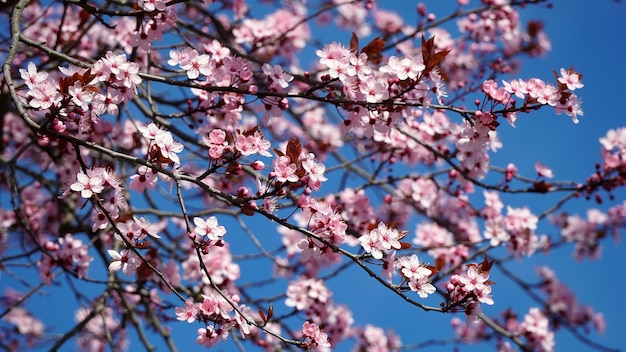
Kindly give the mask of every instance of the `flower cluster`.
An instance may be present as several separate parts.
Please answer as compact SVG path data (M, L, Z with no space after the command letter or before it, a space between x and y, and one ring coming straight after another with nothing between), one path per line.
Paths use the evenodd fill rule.
M8 308L2 320L14 326L16 331L20 334L26 336L28 346L35 342L44 335L45 329L43 322L32 315L26 308L19 306L19 302L25 298L23 293L8 288L3 291L3 308Z
M288 298L284 301L286 305L306 314L308 321L309 335L313 335L324 345L318 345L322 350L326 350L328 345L332 346L336 346L344 339L351 337L354 322L350 311L344 306L339 306L334 303L331 298L332 293L324 284L322 280L311 279L307 278L299 278L292 281L291 280L286 292ZM310 324L314 324L318 327L323 328L323 332L319 332ZM315 341L314 336L309 336L309 340ZM308 334L304 330L303 325L303 333Z
M327 76L322 76L322 79L337 80L341 83L341 91L348 100L360 101L376 104L392 99L402 99L408 102L419 102L425 106L430 105L431 99L430 92L435 92L435 98L439 101L447 95L440 82L441 78L437 71L425 65L421 56L391 57L376 70L372 68L370 63L380 61L373 55L369 55L365 52L358 53L337 43L331 43L320 50L316 51L320 63L328 70ZM387 139L393 125L400 120L401 114L397 111L387 111L383 109L368 108L360 105L347 108L349 121L344 124L350 132L380 141Z
M374 326L368 323L365 327L357 328L357 346L355 350L360 351L398 351L402 345L399 337L391 330L386 331L379 327Z
M200 258L197 256L193 247L189 248L187 257L182 263L183 274L181 279L192 281L198 281L203 285L209 285L213 284L220 285L236 281L241 275L239 264L235 263L230 252L229 244L223 239L220 246L211 246L209 251L202 251ZM202 260L207 271L210 276L211 280L205 275L199 260Z
M318 350L324 350L329 348L332 346L328 340L328 336L326 333L322 332L318 325L314 323L310 323L309 321L304 321L301 331L303 338L305 338L307 348L315 348Z
M290 282L288 289L287 287L285 304L289 307L294 307L296 310L303 311L308 309L314 305L330 303L331 292L324 284L322 280L308 279L301 279Z
M538 267L537 272L542 280L541 285L541 289L546 295L546 304L543 314L547 316L557 315L564 318L566 322L576 327L594 328L598 333L604 333L605 325L603 314L595 312L591 306L582 305L577 299L573 292L563 283L558 280L554 271L547 267Z
M286 147L285 153L279 151L277 156L273 161L273 170L270 174L270 178L274 180L276 185L280 186L286 183L296 184L297 183L305 187L308 192L315 190L319 190L323 182L328 181L324 174L326 169L324 165L318 162L314 154L303 152L299 139L289 141Z
M533 307L529 311L525 316L523 321L520 325L520 334L526 337L527 343L531 349L541 352L547 352L554 351L555 342L554 337L554 333L550 330L548 318L543 314L539 308Z
M495 303L490 295L491 293L491 286L492 282L489 279L489 274L493 261L488 261L485 259L481 264L471 264L467 266L466 272L452 275L449 282L446 287L448 299L454 306L459 305L465 309L465 313L469 316L474 316L478 311L480 303L491 305Z
M547 242L547 236L539 236L534 232L537 229L538 217L530 212L531 211L527 207L519 208L513 208L509 206L507 208L507 214L504 218L504 229L511 237L508 243L510 246L510 250L517 255L525 255L529 256L539 249Z
M206 327L198 329L197 343L208 348L215 346L222 340L226 339L231 329L238 328L244 338L251 333L251 312L250 308L244 305L237 305L240 300L239 295L229 295L223 296L215 292L210 292L206 294L202 294L202 300L197 302L190 300L186 300L184 306L175 308L175 313L178 320L192 323L197 320L207 323Z
M146 126L137 126L142 135L149 143L148 152L148 160L155 163L162 164L168 164L173 163L176 168L180 163L179 154L183 151L184 147L180 142L175 141L170 131L159 128L155 123L151 123ZM147 177L144 181L145 183L148 179ZM138 187L139 190L142 187Z
M408 283L410 289L418 294L421 298L425 298L436 291L435 287L429 282L429 278L434 272L434 268L427 267L419 261L418 256L414 254L410 256L403 256L396 258L395 267L399 271L402 276Z
M118 105L129 101L137 92L137 86L143 81L139 75L139 64L128 62L124 54L115 54L109 50L104 57L95 62L92 69L83 69L75 67L66 68L60 67L60 73L64 76L56 79L46 72L38 72L35 63L29 62L27 70L20 68L20 73L28 89L26 96L29 105L34 108L44 110L50 109L53 113L55 130L62 132L73 129L77 120L81 131L86 132L99 122L100 116L106 113L113 114L118 113ZM97 85L104 86L102 91Z
M43 255L41 260L37 263L42 281L46 284L51 284L55 277L53 270L58 267L71 272L80 278L86 278L88 269L93 258L88 251L89 247L79 239L75 239L70 233L63 237L59 238L57 243L49 241L44 244L47 252Z
M524 106L530 106L534 104L547 105L555 108L556 113L560 115L564 113L570 117L574 123L579 123L578 116L582 116L583 112L581 106L582 102L573 91L584 86L580 81L583 76L572 69L566 70L562 68L560 70L561 77L557 77L558 86L553 86L538 78L534 78L527 80L518 79L510 81L503 81L503 86L499 88L496 82L492 80L488 80L483 83L482 90L491 99L496 102L505 106L515 106L515 97L522 99ZM513 124L517 118L515 112L507 115L510 123Z
M100 319L87 319L91 315L95 313L92 310L97 308L80 307L76 312L74 318L77 323L86 322L85 326L78 337L76 343L79 350L86 351L102 351L109 347L113 349L123 351L127 350L129 343L129 339L123 324L119 320L115 318L115 310L111 307L103 307L98 310Z
M381 221L377 226L373 228L366 234L359 237L359 241L364 250L376 259L383 259L383 254L392 249L400 249L401 245L400 240L407 234L399 232L396 228L389 227Z
M254 19L248 18L242 21L242 25L236 28L233 32L236 43L250 47L258 58L267 58L277 55L281 55L285 57L291 57L298 51L304 47L310 36L310 32L307 22L304 18L304 9L298 5L292 10L282 8L268 15L263 19Z

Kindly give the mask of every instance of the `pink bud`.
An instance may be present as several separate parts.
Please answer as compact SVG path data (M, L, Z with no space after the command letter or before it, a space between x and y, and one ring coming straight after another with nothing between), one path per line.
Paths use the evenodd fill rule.
M49 136L40 136L38 140L38 144L43 147L48 146L50 141Z
M265 168L265 164L261 161L257 160L252 163L251 166L254 170L259 171L263 170Z
M250 194L250 190L246 187L240 187L237 192L238 197L248 197Z
M423 3L419 3L417 6L417 10L420 15L422 16L426 16L426 5Z
M55 243L51 242L52 241L47 241L44 246L44 248L48 251L55 251L57 249Z

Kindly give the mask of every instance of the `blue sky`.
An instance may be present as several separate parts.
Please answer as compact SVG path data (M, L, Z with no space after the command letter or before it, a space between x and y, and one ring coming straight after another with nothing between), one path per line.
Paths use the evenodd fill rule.
M624 101L622 83L626 81L623 65L624 61L623 37L626 33L626 5L607 0L594 1L592 6L588 0L556 0L552 9L530 6L521 13L523 20L542 19L552 44L552 51L542 58L525 60L521 71L513 77L526 78L536 77L552 82L552 71L573 66L582 73L585 86L578 94L583 100L584 115L576 125L565 115L557 116L549 109L519 117L516 129L504 124L498 131L505 147L492 156L492 165L504 166L509 162L515 162L523 175L534 175L534 162L539 161L552 168L556 179L584 181L594 170L594 162L600 162L598 139L609 129L626 126L626 116L619 104ZM623 330L626 305L621 303L621 293L626 287L623 282L626 257L623 244L608 240L603 243L603 258L598 261L585 260L578 262L572 259L572 247L568 246L548 255L536 255L529 260L508 263L507 268L528 279L536 278L535 268L540 265L553 266L559 280L569 285L581 304L593 306L595 310L603 313L607 322L607 330L603 336L589 335L593 339L608 347L625 349ZM351 270L339 278L331 279L327 283L334 291L333 302L350 304L356 323L363 325L370 323L385 328L392 328L403 337L403 342L407 344L452 336L449 320L452 316L435 313L425 313L406 304L383 288L372 284L372 280L363 271ZM61 330L63 325L55 317L73 315L72 296L54 287L46 289L53 298L63 297L68 301L51 303L44 296L33 299L30 308L46 311L45 320ZM529 303L516 287L502 283L494 286L493 295L496 305L483 308L488 315L496 314L509 304L521 315L525 314ZM533 196L503 197L506 205L521 206L529 204L536 214L551 206L561 195ZM584 216L588 207L604 208L626 199L626 191L615 192L616 202L599 205L582 199L566 205L565 209ZM189 345L181 345L180 350L195 349L196 324L177 323L172 325L176 336L188 336ZM416 1L379 1L383 7L399 9L408 22L414 21ZM560 332L557 336L557 350L586 350L567 332ZM442 1L426 1L427 6L439 16L449 13ZM331 31L326 31L316 39L326 44L335 40L347 42L348 38L336 38ZM540 224L539 233L556 234L556 229L545 221ZM433 346L426 350L452 350L450 346ZM498 282L500 273L493 271L492 280ZM253 262L241 266L248 269L258 264ZM348 350L351 345L338 346L338 350ZM273 232L274 228L270 223L264 230ZM221 349L232 350L233 346L226 344ZM437 299L429 299L426 303L437 304ZM473 351L484 350L479 347L469 347ZM231 232L228 236L244 236ZM97 269L89 273L97 274Z

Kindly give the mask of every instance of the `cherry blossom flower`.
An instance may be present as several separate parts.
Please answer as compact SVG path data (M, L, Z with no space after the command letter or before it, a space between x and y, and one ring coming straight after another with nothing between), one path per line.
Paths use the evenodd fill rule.
M560 70L560 75L561 75L558 79L559 83L566 85L568 89L572 91L581 88L585 86L580 82L582 76L578 73L571 70L566 70L562 67Z
M187 321L189 323L193 323L197 319L198 313L197 305L190 299L186 299L185 302L184 307L175 307L175 313L177 317L177 320L183 321Z
M509 82L503 80L502 82L504 86L505 91L516 96L521 99L524 99L526 94L528 94L528 92L526 88L526 83L525 81L520 79L516 79Z
M425 65L422 63L409 57L398 58L392 55L388 60L387 64L381 67L380 71L392 74L400 80L413 79L413 80L417 79L425 68Z
M76 175L77 181L70 185L70 189L76 192L80 192L82 198L89 199L95 194L99 194L104 190L104 186L102 177L96 175L94 176L90 176L89 172L86 174L81 171Z
M93 91L88 91L90 90L85 91L78 83L76 83L68 88L68 92L72 98L72 102L73 102L84 110L89 110L89 104L92 100L94 95Z
M332 346L328 340L328 336L326 333L322 332L318 325L314 323L310 323L309 321L304 321L303 325L301 330L303 337L311 339L310 345L315 347L322 348L328 348Z
M564 113L572 118L572 120L576 125L579 121L577 117L585 115L582 109L582 102L575 94L571 94L566 100L563 104L560 99L555 108L557 115Z
M401 256L396 259L395 266L402 274L406 279L418 281L424 278L428 278L432 271L419 262L418 256L414 254L410 256Z
M548 167L538 162L536 162L535 165L535 170L537 171L538 175L548 178L552 178L555 176L554 175L551 169Z
M139 6L143 8L143 10L147 12L160 11L165 11L166 9L166 1L164 0L139 0Z
M272 66L268 63L264 63L262 67L263 72L267 76L271 83L270 87L278 89L278 87L282 88L286 88L289 86L289 82L293 81L293 76L289 75L290 74L285 73L280 65L276 65Z
M308 153L302 161L302 168L307 172L306 179L307 185L311 188L315 190L319 190L321 183L328 179L324 176L325 169L324 165L315 161L315 155L312 153Z
M553 351L555 343L554 338L554 333L549 330L549 319L541 312L539 308L533 307L529 311L529 313L525 315L524 320L520 325L520 329L525 336L530 347L538 351L545 352Z
M226 132L221 129L213 129L207 136L203 136L203 142L208 146L209 150L209 155L212 159L216 160L222 157L225 152L229 150L228 142L226 140Z
M183 144L175 141L172 136L170 132L163 132L155 136L155 145L159 148L160 154L164 157L162 158L168 159L175 164L179 164L180 160L178 155L184 148Z
M488 272L480 272L477 265L470 265L467 270L467 274L460 277L460 282L464 285L464 289L468 291L480 290L484 290L487 284L485 284L488 280L489 276Z
M141 264L141 262L134 252L124 249L119 252L114 250L109 250L107 251L109 255L114 260L109 264L108 269L111 271L117 271L122 270L123 273L130 276L134 274Z
M418 294L420 298L427 298L429 294L433 294L436 290L436 289L431 283L427 281L427 278L422 278L418 280L410 280L409 283L409 287L410 289Z
M211 240L218 240L224 236L226 232L225 226L218 225L217 217L212 216L206 219L207 220L197 217L192 220L196 226L194 231L197 235L201 236L205 236Z
M322 280L308 279L298 279L300 280L291 281L287 289L286 294L287 297L284 303L289 307L293 307L300 311L305 310L309 307L317 302L326 303L330 299L331 293L324 285Z
M34 317L25 309L19 306L14 306L6 312L2 319L4 321L15 326L18 333L26 336L31 339L42 337L45 332L45 327L41 320Z
M383 259L383 252L393 248L396 249L400 249L401 245L399 241L400 235L397 229L387 227L387 225L381 222L367 234L362 235L359 239L359 241L366 252L371 254L375 259Z
M150 189L154 189L158 181L157 172L147 167L142 165L138 169L137 173L129 177L131 181L129 185L130 189L134 190L139 193L144 192L146 188Z
M291 162L290 158L286 156L280 156L273 160L273 165L274 167L273 174L277 181L282 183L287 182L298 182L299 178L296 174L297 169L297 165Z
M259 154L265 156L271 156L268 150L271 146L271 144L268 140L264 138L263 134L256 130L253 134L247 135L240 133L238 135L235 143L235 147L241 154L245 156L255 154Z
M29 105L34 108L39 109L47 109L54 105L55 107L63 100L63 96L52 82L46 81L34 89L28 91L27 96L31 98L29 101Z
M38 72L37 68L34 62L29 62L28 67L27 65L27 70L19 69L21 77L25 82L24 83L31 89L35 89L47 80L49 75L47 72Z
M219 335L215 332L215 328L211 325L207 325L207 328L200 328L196 331L198 335L196 339L197 344L203 345L207 348L210 348L217 344Z
M429 179L424 178L420 178L411 183L411 197L414 201L419 203L424 209L430 208L437 197L438 191L437 185L433 181Z

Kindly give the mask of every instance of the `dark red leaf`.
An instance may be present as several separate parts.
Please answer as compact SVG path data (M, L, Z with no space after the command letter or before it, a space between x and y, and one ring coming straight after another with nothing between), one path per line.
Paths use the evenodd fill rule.
M359 47L359 41L357 36L353 31L352 36L350 42L350 48L351 52L356 53L354 54L358 53Z
M298 137L295 137L295 138L288 141L286 149L286 154L290 159L292 163L296 163L300 156L302 150L302 146L300 141Z
M400 246L401 244L400 250L407 249L408 249L412 247L410 243L404 242L400 242Z
M273 304L270 303L270 305L268 309L267 321L269 321L273 316Z
M362 48L361 53L366 53L368 60L374 64L379 64L382 59L382 50L386 42L379 37L377 37L374 39L364 47Z

